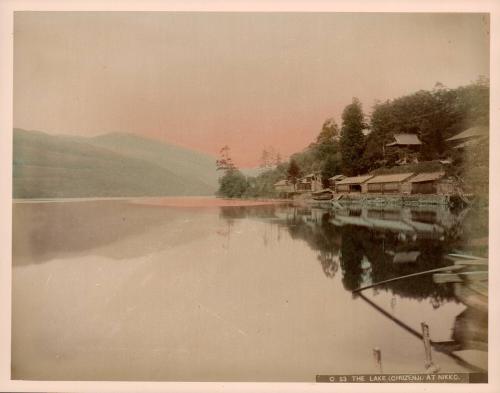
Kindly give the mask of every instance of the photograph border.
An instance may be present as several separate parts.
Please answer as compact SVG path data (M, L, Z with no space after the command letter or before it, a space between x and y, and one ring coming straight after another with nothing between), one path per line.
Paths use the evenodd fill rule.
M500 189L496 182L495 174L500 167L500 155L490 154L489 229L489 257L493 262L488 266L494 279L489 281L489 307L488 384L390 384L361 384L294 383L158 382L20 381L10 379L11 332L12 222L12 174L13 92L13 12L22 10L43 11L191 11L258 12L458 12L490 13L490 129L497 130L500 118L500 105L498 72L500 68L500 1L488 0L414 0L392 1L381 0L327 1L188 1L148 1L126 0L119 1L73 0L0 0L0 122L1 128L0 139L0 238L2 242L0 249L0 391L67 392L163 392L167 391L184 392L230 391L253 392L259 391L280 392L328 391L343 392L365 392L369 391L398 392L403 389L408 392L432 391L447 392L500 392L499 345L499 292L494 284L500 273L496 257L500 255L497 237L500 230L500 214L498 193ZM500 146L500 136L495 132L490 132L490 151L494 153L496 147Z

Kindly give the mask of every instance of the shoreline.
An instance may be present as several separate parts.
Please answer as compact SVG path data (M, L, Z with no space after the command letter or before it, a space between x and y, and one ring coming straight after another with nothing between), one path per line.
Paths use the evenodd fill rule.
M207 207L230 206L252 206L276 204L291 203L293 200L278 198L223 198L215 196L143 196L126 196L122 197L79 197L47 198L12 198L12 204L29 204L52 203L67 203L86 202L109 201L129 201L132 203L155 206L190 207Z
M294 203L305 203L311 205L333 206L338 207L355 205L364 206L423 206L427 205L440 206L469 206L477 204L485 199L480 196L464 196L457 194L449 195L427 194L371 194L363 193L353 194L334 194L333 199L314 199L311 194L303 194L291 199Z

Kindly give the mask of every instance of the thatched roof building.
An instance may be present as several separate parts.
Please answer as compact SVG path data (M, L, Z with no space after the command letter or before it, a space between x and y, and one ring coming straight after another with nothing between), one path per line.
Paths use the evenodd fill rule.
M451 144L456 149L473 146L484 141L488 138L489 134L489 128L486 126L476 126L468 128L464 131L457 134L452 137L447 139L447 142Z
M409 190L404 188L403 185L406 181L414 175L414 173L399 173L397 174L392 174L382 175L376 176L371 179L367 181L367 188L368 192L373 193L394 193L409 192Z
M347 177L340 181L336 182L336 192L366 192L366 187L362 185L364 185L367 181L373 177L373 175L362 175L364 176Z
M391 147L405 147L418 146L422 144L422 143L416 134L401 133L399 134L395 134L394 137L394 141L386 145L386 146Z

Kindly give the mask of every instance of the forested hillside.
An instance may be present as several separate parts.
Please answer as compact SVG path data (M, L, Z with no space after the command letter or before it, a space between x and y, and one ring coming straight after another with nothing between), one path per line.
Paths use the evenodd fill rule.
M311 131L312 143L302 151L292 155L289 160L254 178L246 178L246 187L240 186L241 196L273 195L272 183L285 178L294 181L301 176L311 173L320 173L325 186L329 177L338 174L353 176L370 172L382 173L400 171L401 158L409 152L401 148L386 148L396 134L415 134L423 144L411 152L413 171L418 172L435 170L444 168L449 174L461 178L472 192L488 194L488 164L489 158L487 142L461 151L454 149L447 139L473 126L489 127L489 81L483 77L473 83L453 89L446 87L439 83L431 90L423 90L401 97L377 103L372 107L370 113L366 113L362 104L356 97L343 111L339 126L333 117L325 120L319 133Z
M213 195L215 188L215 161L194 152L179 151L174 147L136 137L115 134L109 137L89 138L49 135L42 132L14 129L13 150L13 198L109 197L134 196L191 195Z

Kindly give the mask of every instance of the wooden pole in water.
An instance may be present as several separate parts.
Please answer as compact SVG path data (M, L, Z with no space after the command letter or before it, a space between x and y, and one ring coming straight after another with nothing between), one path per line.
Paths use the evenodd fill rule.
M424 322L421 323L422 331L422 337L424 345L425 351L426 360L424 365L426 369L429 373L438 373L441 368L432 361L432 344L430 339L430 335L429 326Z
M381 350L377 347L376 346L373 350L373 355L378 368L380 373L383 374L382 360L381 355Z
M421 322L422 333L422 337L425 351L425 363L424 365L427 370L432 364L432 358L431 345L429 329L428 325L424 322Z

